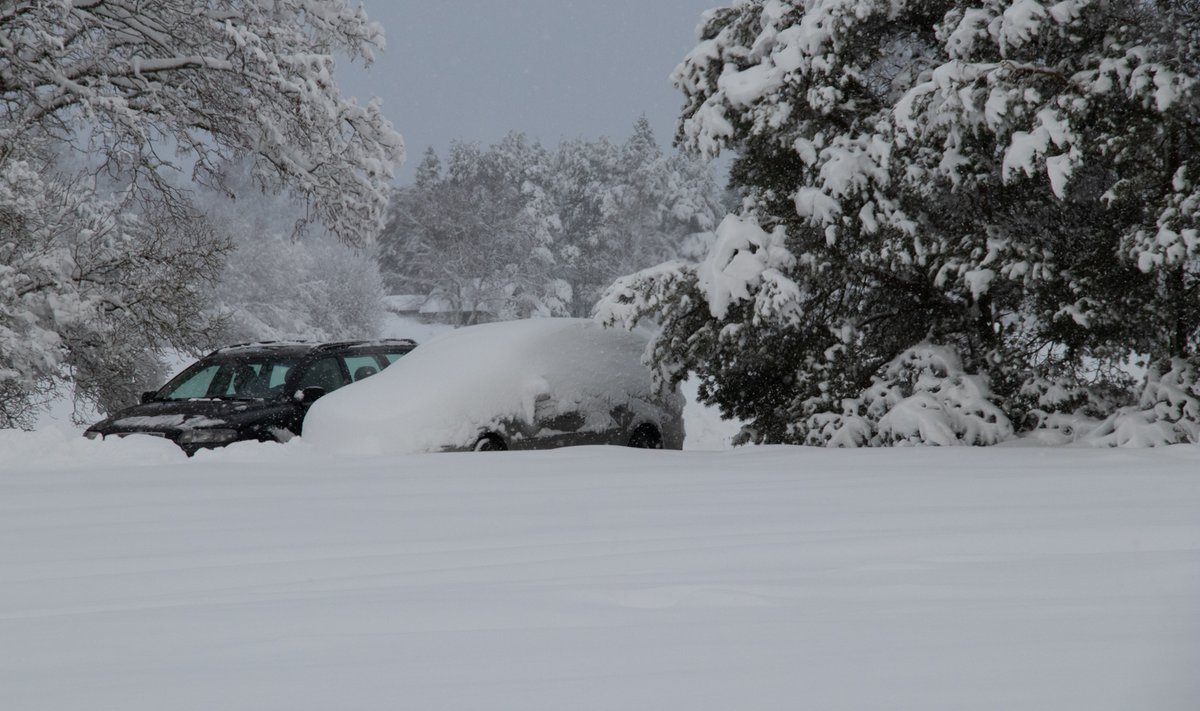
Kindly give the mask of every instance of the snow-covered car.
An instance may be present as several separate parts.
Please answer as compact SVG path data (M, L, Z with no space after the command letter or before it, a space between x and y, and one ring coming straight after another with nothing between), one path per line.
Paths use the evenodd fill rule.
M683 444L682 397L677 391L660 392L642 359L647 347L647 334L607 328L586 319L547 318L486 324L463 328L431 339L368 384L346 387L314 404L306 416L303 439L320 447L351 453L377 454L418 452L548 448L571 445L600 444L679 449Z
M328 343L270 342L237 345L215 351L188 367L159 390L143 394L141 403L117 412L90 427L85 433L89 438L138 434L164 437L176 443L190 455L202 448L218 447L242 440L281 441L300 433L306 411L319 398L348 384L362 380L384 369L417 346L408 338L370 341L349 341Z

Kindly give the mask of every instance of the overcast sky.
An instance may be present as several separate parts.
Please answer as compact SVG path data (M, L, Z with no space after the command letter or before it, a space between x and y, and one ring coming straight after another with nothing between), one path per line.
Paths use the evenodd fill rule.
M373 95L383 99L385 112L406 140L408 156L397 182L408 182L423 150L431 144L442 156L452 138L492 143L510 131L522 131L551 146L564 138L626 137L635 120L645 112L661 144L669 146L682 99L667 77L695 42L695 30L703 10L722 4L720 0L362 0L369 16L386 28L387 48L368 71L340 65L339 77L343 92L364 99Z

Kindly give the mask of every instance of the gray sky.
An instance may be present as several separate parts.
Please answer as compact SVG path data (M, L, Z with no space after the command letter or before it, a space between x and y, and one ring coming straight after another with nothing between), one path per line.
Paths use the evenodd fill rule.
M385 112L406 140L408 156L397 182L408 182L422 152L431 144L442 156L452 138L492 143L510 131L522 131L550 146L565 138L626 137L638 116L645 112L661 144L669 146L682 99L667 77L695 42L695 29L704 10L722 4L721 0L362 0L369 16L386 28L387 48L368 71L340 62L339 79L343 92L364 99L373 95L383 99Z

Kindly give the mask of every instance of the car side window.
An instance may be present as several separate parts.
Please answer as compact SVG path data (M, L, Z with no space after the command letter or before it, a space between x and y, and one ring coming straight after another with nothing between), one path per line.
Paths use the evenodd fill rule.
M327 392L331 392L345 384L339 357L328 357L312 362L296 384L297 391L309 387L321 387Z
M348 356L344 358L347 369L351 376L353 382L357 382L373 375L379 371L379 365L374 356L367 355L365 356Z
M273 389L282 387L290 370L290 364L276 363L271 372L269 383L269 387Z
M264 366L260 363L237 363L228 365L226 375L226 384L220 395L225 396L243 396L260 395L258 391L262 389L259 376Z
M392 352L384 353L383 355L386 359L389 365L393 363L407 353L409 351L404 351L402 352Z

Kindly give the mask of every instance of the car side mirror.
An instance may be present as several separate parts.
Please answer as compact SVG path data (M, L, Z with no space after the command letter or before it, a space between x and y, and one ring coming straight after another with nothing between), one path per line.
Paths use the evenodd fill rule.
M318 386L309 386L295 392L294 398L298 403L305 404L310 404L326 394L325 388Z
M140 403L145 404L151 402L155 399L156 391L143 391L140 396Z

